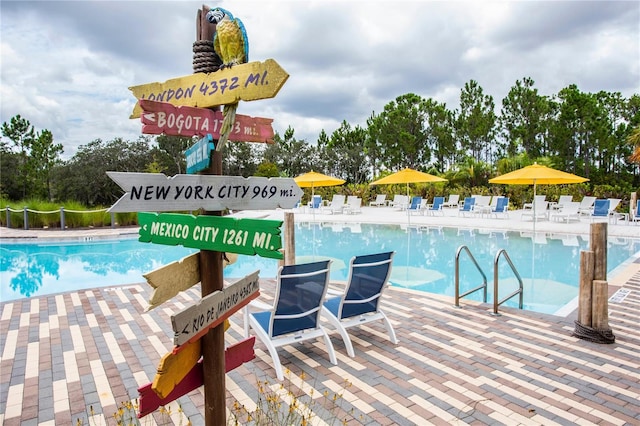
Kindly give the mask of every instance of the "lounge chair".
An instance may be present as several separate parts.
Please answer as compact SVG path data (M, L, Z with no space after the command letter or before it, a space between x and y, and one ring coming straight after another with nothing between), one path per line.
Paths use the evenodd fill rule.
M339 332L344 342L348 355L354 357L354 349L346 329L379 320L383 321L388 333L390 341L394 344L398 343L393 327L385 314L380 308L380 300L384 290L387 286L391 271L394 252L385 252L376 254L356 256L351 259L349 274L345 290L341 293L329 290L327 299L322 308L322 313Z
M548 218L548 214L547 210L548 206L548 202L537 198L534 202L535 204L533 208L524 210L521 213L521 221L526 217L531 217L535 221L542 219L546 220Z
M320 195L314 195L311 200L308 204L308 211L311 212L320 211L322 207L322 199Z
M549 209L552 210L560 210L564 207L563 206L569 203L573 202L572 199L573 197L570 195L561 195L559 198L558 202L550 202L549 205Z
M420 213L420 209L422 202L422 197L418 196L414 196L416 197L412 197L411 202L407 209L408 214L418 214Z
M408 196L396 194L393 199L389 204L389 206L396 208L400 208L402 210L406 209L409 202L408 197Z
M354 196L350 196L347 201L347 203L344 208L344 212L348 214L355 214L362 213L361 206L362 202L361 198Z
M563 204L561 209L560 209L550 214L550 219L556 221L564 221L567 223L572 220L580 221L580 216L579 212L580 202L569 202Z
M443 215L444 214L442 210L444 202L444 197L434 197L433 203L431 204L426 205L423 211L422 212L423 215L434 215L437 213L441 215Z
M632 223L639 222L640 220L640 200L638 200L635 206L635 210L634 210L632 205L630 208L629 221L634 222Z
M387 204L386 199L386 194L378 194L376 197L375 201L373 201L369 202L369 206L372 207L377 207L384 206Z
M475 195L474 198L475 202L471 212L484 216L484 214L490 215L492 210L491 203L492 197L483 195Z
M442 208L458 208L459 206L459 195L455 194L450 194L448 200L442 204Z
M580 203L579 212L582 215L590 216L592 214L596 197L590 196L584 196Z
M589 216L592 222L598 219L608 219L610 210L610 203L609 199L595 199L593 210L590 216Z
M334 214L338 214L342 213L345 205L345 195L339 194L334 194L330 203L326 206L321 208L322 213Z
M463 204L460 208L459 206L458 215L466 216L466 214L469 214L473 212L473 207L475 204L475 198L471 197L466 197L464 200Z
M250 329L253 329L257 337L265 344L272 358L278 380L283 380L283 371L277 351L278 347L318 338L323 337L332 364L337 365L334 349L326 330L320 325L320 313L327 292L331 260L317 262L292 265L280 267L278 271L276 289L273 306L254 299L245 309L245 334L248 338ZM252 308L260 311L251 312Z
M536 200L540 202L546 201L546 195L536 195L531 203L524 203L523 206L523 210L532 210L533 208L533 204Z
M491 211L491 216L495 216L497 219L499 214L500 215L505 218L508 218L508 212L509 198L502 196L498 196L495 205Z
M616 207L617 208L621 201L621 199L619 199L609 198L609 222L615 221L616 224L618 219L621 215L620 214L616 212Z

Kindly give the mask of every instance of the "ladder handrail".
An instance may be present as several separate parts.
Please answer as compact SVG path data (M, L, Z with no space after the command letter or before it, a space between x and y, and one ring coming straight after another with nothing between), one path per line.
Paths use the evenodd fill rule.
M494 292L493 311L493 315L500 315L498 312L498 306L515 296L519 294L519 309L523 309L523 281L505 249L500 249L497 253L494 260ZM502 300L498 302L498 262L502 253L507 261L510 267L514 273L519 283L519 288L506 297Z
M486 275L466 245L461 245L457 250L455 258L455 294L454 298L455 302L455 307L460 308L459 299L464 297L479 290L484 289L484 295L483 300L485 304L487 301L487 287L488 287ZM459 293L459 261L460 255L463 250L465 250L482 276L483 278L483 284L462 294Z

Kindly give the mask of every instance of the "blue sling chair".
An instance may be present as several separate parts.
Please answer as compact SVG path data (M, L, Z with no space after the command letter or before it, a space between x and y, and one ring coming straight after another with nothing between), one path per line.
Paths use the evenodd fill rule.
M336 292L329 290L327 299L323 306L323 314L338 331L343 339L349 357L355 356L351 340L347 332L348 328L362 325L373 321L382 320L387 330L391 342L397 344L397 339L393 327L385 314L380 308L380 299L384 290L388 286L394 252L385 252L376 254L357 256L352 258L350 262L350 268L348 280L344 292Z
M332 343L324 328L320 324L320 315L321 307L326 295L329 277L330 260L286 266L280 267L277 277L276 289L273 305L254 300L245 309L245 335L249 337L249 328L253 329L256 335L266 346L272 358L278 380L283 380L283 370L277 351L278 347L318 338L323 337L332 364L337 365L337 361ZM251 307L259 310L255 312L250 312Z

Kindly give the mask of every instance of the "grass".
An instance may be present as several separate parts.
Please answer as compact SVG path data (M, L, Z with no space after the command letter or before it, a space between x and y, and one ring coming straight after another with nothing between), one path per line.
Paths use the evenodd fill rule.
M25 207L27 211L28 229L44 229L61 228L62 222L62 214L64 214L64 222L65 228L90 228L111 226L112 218L110 213L103 207L89 208L77 202L69 201L62 203L56 203L34 199L30 199L15 201L9 201L5 199L0 199L0 226L7 226L7 222L13 228L24 228L25 220ZM126 226L137 225L137 213L114 213L114 225Z

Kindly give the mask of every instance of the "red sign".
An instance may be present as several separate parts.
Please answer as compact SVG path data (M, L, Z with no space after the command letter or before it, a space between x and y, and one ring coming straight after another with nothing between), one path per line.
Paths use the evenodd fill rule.
M180 397L203 385L203 371L202 362L199 361L165 399L161 399L152 388L152 383L142 386L138 390L140 396L139 401L139 412L138 417L141 418L151 413L160 407L166 405ZM255 358L254 348L255 336L252 336L233 345L225 349L225 371L228 372Z
M140 99L139 103L143 111L141 115L142 133L154 135L163 134L174 136L205 136L210 133L214 139L219 139L220 130L223 120L223 115L221 111L214 111L207 109L188 106L175 106L169 103ZM238 114L233 128L229 136L229 140L243 142L254 142L273 143L274 131L271 125L274 119L247 116Z

